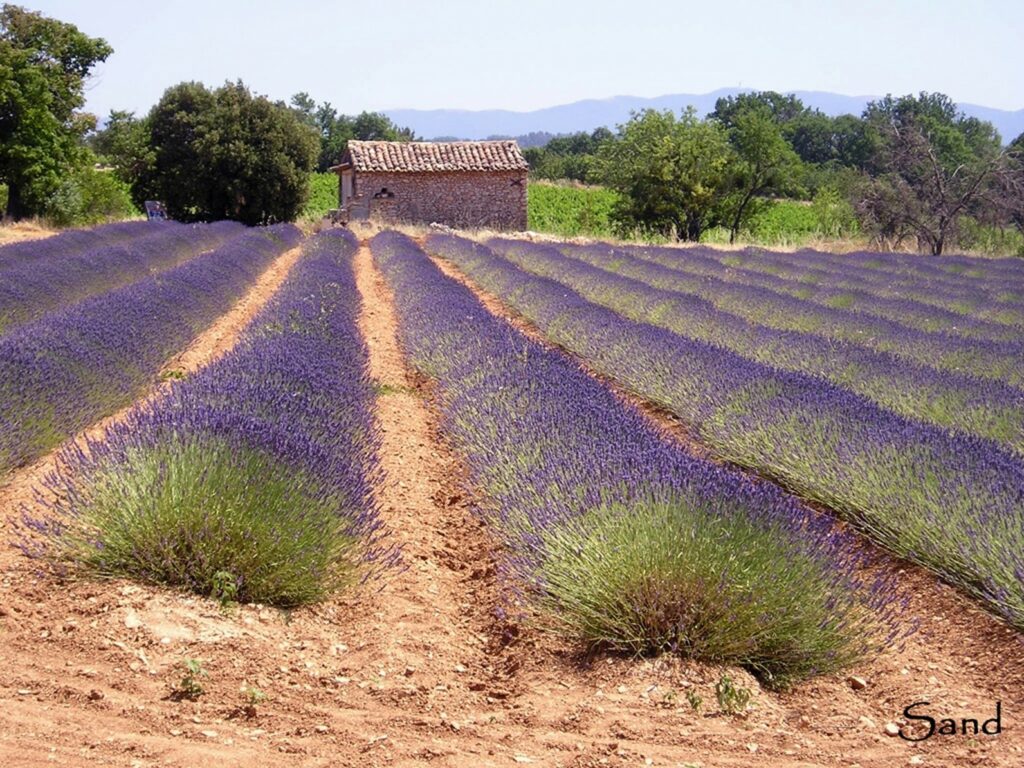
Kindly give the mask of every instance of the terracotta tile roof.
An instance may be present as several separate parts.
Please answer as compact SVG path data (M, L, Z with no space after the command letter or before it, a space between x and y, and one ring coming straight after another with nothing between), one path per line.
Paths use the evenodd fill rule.
M528 170L528 166L515 140L446 142L408 142L362 141L353 140L348 142L348 149L342 165L351 163L356 171L399 172L494 171Z

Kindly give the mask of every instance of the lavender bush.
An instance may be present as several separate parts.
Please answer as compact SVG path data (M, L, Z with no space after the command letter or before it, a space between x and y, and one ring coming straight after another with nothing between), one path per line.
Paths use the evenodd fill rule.
M372 240L373 255L395 292L402 341L415 366L438 382L446 432L469 463L474 484L487 493L482 512L508 553L507 574L523 585L522 594L554 628L587 644L638 652L672 651L709 661L743 664L774 686L840 669L867 656L884 640L879 633L892 606L886 583L863 583L852 539L772 486L690 456L663 438L639 415L563 355L533 342L487 312L466 288L443 276L410 239L388 231Z
M49 314L0 337L0 474L27 462L102 417L126 405L148 387L163 364L235 302L275 257L298 242L302 234L293 225L280 225L262 230L255 230L171 270Z
M956 434L898 416L863 398L802 374L781 371L651 325L631 321L606 308L591 304L567 287L549 279L530 275L485 247L468 243L442 250L467 275L527 317L553 341L583 357L592 367L685 420L722 458L774 477L790 488L843 513L884 546L931 569L976 596L1016 626L1024 626L1024 462L987 441ZM460 245L457 240L432 238L427 245L440 253L439 243Z
M961 256L922 258L910 255L861 252L840 255L807 251L801 251L785 257L788 263L798 266L810 264L829 280L854 279L859 285L870 286L871 290L901 298L909 296L923 304L949 309L963 316L972 315L999 323L1020 325L1024 308L1024 268L1020 259L983 259ZM753 250L737 257L755 263L765 254Z
M234 222L219 222L207 225L163 224L148 233L115 245L106 245L84 251L57 252L0 269L0 333L41 316L52 309L129 284L152 274L175 266L204 251L209 250L244 231L245 227Z
M50 516L28 521L32 530L43 535L36 553L61 566L100 576L122 576L181 587L204 594L289 607L319 600L393 562L371 495L378 442L371 411L375 396L367 372L367 352L356 325L359 300L350 259L357 243L351 233L329 232L308 240L301 258L279 293L248 327L239 344L230 354L189 380L174 383L166 396L109 429L101 441L63 449L59 472L47 481L57 500Z
M752 249L741 253L719 254L723 263L730 266L740 266L785 276L787 265L798 270L811 270L811 275L804 278L844 288L863 288L874 295L947 311L968 322L983 322L991 325L1024 326L1024 291L1019 287L1024 279L1024 271L1018 259L988 260L962 257L958 263L946 264L944 257L933 264L932 259L917 257L902 257L911 261L900 266L891 259L899 254L857 253L839 255L805 251L794 254L779 254ZM985 279L974 276L983 269L990 273Z

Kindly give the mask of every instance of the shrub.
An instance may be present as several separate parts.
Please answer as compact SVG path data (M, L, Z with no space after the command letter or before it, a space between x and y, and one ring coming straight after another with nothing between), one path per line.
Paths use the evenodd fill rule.
M613 229L610 219L611 212L618 196L613 191L599 187L590 187L533 182L529 184L528 197L528 222L531 230L569 236L586 235L607 237L612 234Z
M962 217L958 226L958 245L961 249L983 254L989 256L1013 256L1024 257L1024 234L1020 229L985 225L970 217Z
M599 509L543 534L546 556L539 578L545 588L542 605L553 624L586 644L637 653L676 652L688 657L748 668L775 686L816 674L828 674L848 666L864 654L859 641L851 641L854 630L873 621L868 610L849 599L841 609L845 622L835 622L842 578L810 553L810 547L779 527L756 522L741 510L708 509L707 501L680 497L673 503L652 503L624 508L617 504Z
M322 218L331 210L337 208L339 203L338 190L338 176L334 173L310 173L310 194L302 213L301 218L309 220L316 220Z
M836 239L857 237L859 229L854 211L848 202L833 189L824 188L819 190L811 204L793 200L781 200L765 201L750 218L741 232L741 239L765 246L783 246L804 245L813 239ZM728 230L724 227L717 227L706 231L703 242L728 242Z
M97 170L89 166L77 170L66 177L49 200L45 215L52 224L62 227L89 225L128 218L140 213L132 202L129 187L109 172Z
M164 201L171 218L183 221L207 221L227 218L251 225L293 221L303 210L308 197L309 174L315 165L320 143L315 131L286 106L250 92L242 82L230 83L213 90L193 81L168 88L144 121L145 140L154 150L134 177L133 192L138 203L147 197Z
M356 541L346 533L347 521L336 513L340 501L335 495L316 495L317 484L268 453L206 435L180 433L173 438L103 460L80 478L81 495L73 524L60 539L60 556L99 576L132 578L143 582L178 586L225 602L225 598L290 606L315 601L353 581L353 569L348 566Z

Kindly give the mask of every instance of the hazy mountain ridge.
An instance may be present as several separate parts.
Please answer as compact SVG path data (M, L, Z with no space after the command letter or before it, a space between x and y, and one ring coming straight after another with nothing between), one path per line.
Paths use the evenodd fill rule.
M727 87L705 94L673 94L650 98L627 96L617 96L605 99L592 99L525 112L505 110L426 110L404 109L386 110L385 114L398 124L411 127L421 137L459 137L467 139L482 139L495 135L517 136L534 132L567 133L584 130L589 131L600 126L614 127L628 120L631 111L649 108L679 110L688 105L696 107L698 114L704 115L713 110L716 99L752 90ZM807 105L830 115L860 114L868 103L878 96L852 96L820 91L791 91ZM968 115L991 122L1007 144L1024 131L1024 110L1009 111L978 105L963 103L958 106Z

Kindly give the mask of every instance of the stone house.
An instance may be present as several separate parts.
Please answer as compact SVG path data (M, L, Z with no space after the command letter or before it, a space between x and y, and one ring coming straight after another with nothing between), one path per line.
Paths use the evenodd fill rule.
M439 223L458 228L486 228L506 230L525 230L527 226L527 163L515 141L414 142L358 141L350 141L341 163L331 169L339 174L340 217L345 221L370 218L396 223Z

